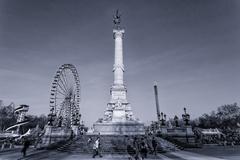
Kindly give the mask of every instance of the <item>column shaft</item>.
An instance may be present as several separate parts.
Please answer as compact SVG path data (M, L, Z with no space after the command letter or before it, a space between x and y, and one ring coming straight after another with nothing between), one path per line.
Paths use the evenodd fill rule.
M115 55L114 72L114 84L121 85L123 85L123 74L124 70L123 59L123 41L122 41L124 30L114 30L113 33L114 33L115 45Z

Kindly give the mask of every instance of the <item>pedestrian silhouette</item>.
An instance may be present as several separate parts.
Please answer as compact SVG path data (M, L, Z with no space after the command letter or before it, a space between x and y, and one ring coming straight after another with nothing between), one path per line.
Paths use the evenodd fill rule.
M100 141L100 137L97 137L96 141L94 142L93 149L93 158L95 158L95 156L99 155L97 156L102 157L100 150L100 144L101 146Z
M157 142L154 136L152 139L152 140L153 154L156 155L157 155Z
M23 141L23 147L21 152L23 153L23 157L27 156L26 155L26 152L30 145L30 141L26 138L24 136Z

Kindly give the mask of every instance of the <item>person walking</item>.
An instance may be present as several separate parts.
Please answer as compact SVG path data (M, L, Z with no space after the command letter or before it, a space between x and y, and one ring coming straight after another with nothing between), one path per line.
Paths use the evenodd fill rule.
M9 143L10 143L10 147L11 149L14 148L14 139L12 138L10 138Z
M27 138L23 138L23 147L21 152L23 153L23 157L27 156L26 155L26 152L30 145L30 142Z
M157 155L157 142L154 136L152 139L152 140L153 154L156 155Z
M140 149L140 142L137 136L135 136L133 140L133 147L135 151L135 157L134 155L135 160L141 160Z
M140 145L140 152L142 159L147 158L147 154L148 150L147 149L147 145L144 139L145 138L141 138Z
M132 139L128 138L127 141L127 152L129 156L128 159L131 160L135 159L136 151L137 150L133 147L133 143Z
M3 144L2 145L1 150L4 150L6 145L6 140L3 140Z
M89 136L87 143L90 144L92 142L92 138L90 137Z
M100 150L100 144L101 146L100 141L100 137L97 137L97 138L93 145L93 157L94 159L96 155L97 156L98 155L101 159L102 156Z

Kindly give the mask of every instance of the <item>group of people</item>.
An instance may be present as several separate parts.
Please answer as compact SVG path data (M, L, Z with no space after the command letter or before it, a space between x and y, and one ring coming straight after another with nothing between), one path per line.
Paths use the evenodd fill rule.
M134 137L132 141L131 139L128 140L127 151L130 157L129 158L129 159L133 159L138 160L147 158L147 157L149 153L152 154L157 155L157 151L158 143L155 137L152 137L152 139L150 139L146 137Z
M130 160L141 160L147 158L149 153L150 154L157 155L157 151L158 145L157 139L154 136L150 137L140 137L134 136L136 137L131 137L127 138L127 144L126 149ZM102 143L100 139L100 136L99 136L94 140L91 138L88 139L88 144L93 143L92 145L93 150L93 154L92 158L94 158L97 156L102 157Z
M126 150L129 156L129 159L133 159L138 160L144 159L148 157L148 154L152 154L156 155L157 154L157 150L158 144L157 139L153 136L137 136L133 137L127 137L127 138L123 144L125 144L124 147L126 144ZM88 141L89 145L91 142L92 146L93 152L92 158L94 158L97 156L102 157L102 143L99 135L98 137L97 135L96 139L89 138ZM25 157L27 151L30 146L31 142L30 141L27 137L22 137L21 142L23 146L22 150L21 150L23 157Z

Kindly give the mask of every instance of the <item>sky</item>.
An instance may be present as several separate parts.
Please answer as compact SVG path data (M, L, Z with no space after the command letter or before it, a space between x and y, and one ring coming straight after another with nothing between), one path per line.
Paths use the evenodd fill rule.
M10 0L0 0L0 98L6 104L13 102L17 105L22 104L30 105L29 113L37 115L49 113L49 101L51 84L57 70L62 64L70 63L76 66L80 77L81 93L80 111L84 122L90 127L98 118L102 118L110 97L109 93L113 80L114 45L113 32L113 24L112 20L115 10L119 9L122 15L121 24L125 31L123 42L124 62L125 67L124 80L128 90L127 95L128 100L131 104L135 117L146 123L157 119L153 87L155 80L158 84L160 111L166 113L169 119L175 115L181 116L185 106L193 119L197 117L210 112L223 104L240 103L240 20L240 0L234 0L120 0Z

